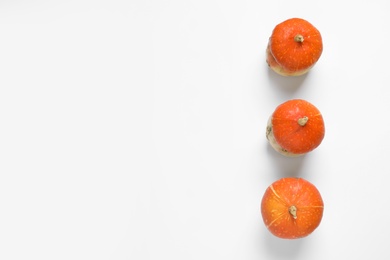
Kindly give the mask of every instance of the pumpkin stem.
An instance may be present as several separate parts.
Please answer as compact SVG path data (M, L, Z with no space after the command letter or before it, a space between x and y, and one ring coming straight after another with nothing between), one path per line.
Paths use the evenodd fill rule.
M297 209L293 204L289 209L289 213L291 214L294 219L297 219Z
M294 39L295 41L301 43L303 43L304 39L304 37L302 35L298 34L294 37Z
M306 116L303 117L298 119L298 124L301 126L305 126L308 121L309 118Z

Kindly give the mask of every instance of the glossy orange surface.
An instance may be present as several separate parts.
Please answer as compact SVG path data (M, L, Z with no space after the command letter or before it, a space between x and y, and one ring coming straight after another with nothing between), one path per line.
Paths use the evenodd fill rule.
M319 225L323 216L324 204L321 195L315 186L309 182L301 178L282 178L269 186L265 192L261 202L261 212L264 223L270 232L276 236L281 238L290 239L302 238L312 233ZM296 209L295 216L289 212L293 205Z
M322 54L323 48L322 38L320 32L310 23L304 19L296 18L291 18L277 25L274 29L268 43L267 52L267 61L270 67L274 69L277 72L283 75L300 75L307 72L318 60ZM299 35L301 38L302 41L297 41L295 37Z
M325 135L325 126L323 118L319 110L313 105L307 101L300 99L293 99L295 100L290 100L278 106L272 115L272 129L275 140L283 149L290 153L297 154L303 154L311 151L320 145ZM299 124L299 120L307 116L307 122L303 126Z

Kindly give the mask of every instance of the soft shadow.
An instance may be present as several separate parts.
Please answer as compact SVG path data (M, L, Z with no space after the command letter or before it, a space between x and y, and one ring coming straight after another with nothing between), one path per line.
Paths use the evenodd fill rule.
M263 251L265 251L268 257L267 259L301 259L301 251L304 246L305 242L305 238L299 239L282 239L277 237L273 235L269 232L262 234L263 244Z
M267 66L266 67L267 71L268 69L269 86L280 93L277 94L280 96L284 99L291 99L291 96L302 86L310 71L300 76L282 76L273 71L272 69Z
M307 155L304 155L296 157L287 157L275 151L269 143L267 143L267 152L270 159L277 170L275 173L279 178L290 177L303 177L300 174L303 163Z

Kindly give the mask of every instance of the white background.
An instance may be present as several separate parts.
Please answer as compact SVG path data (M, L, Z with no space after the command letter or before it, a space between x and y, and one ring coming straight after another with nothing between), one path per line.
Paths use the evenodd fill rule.
M0 4L0 259L138 259L258 260L263 259L389 259L390 202L388 150L390 143L388 63L390 58L388 1L350 1L172 0L89 1L2 0ZM322 224L309 237L298 240L283 240L272 236L265 228L259 210L263 192L274 181L285 176L300 176L315 184L322 194L325 208ZM307 156L291 159L278 155L266 142L265 129L268 118L278 104L293 98L303 98L318 106L326 122L326 136L321 146ZM309 74L295 78L284 78L270 71L265 61L265 49L274 25L292 17L301 17L313 23L322 33L324 44L323 56Z

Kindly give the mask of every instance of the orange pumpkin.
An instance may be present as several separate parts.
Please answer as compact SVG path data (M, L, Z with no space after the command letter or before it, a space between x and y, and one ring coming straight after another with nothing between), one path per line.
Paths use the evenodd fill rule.
M323 48L322 38L320 32L310 23L304 19L296 18L291 18L279 24L275 27L269 40L266 52L267 56L266 60L271 69L283 76L298 76L306 73L311 69L321 56Z
M324 204L321 195L315 186L311 183L301 178L282 178L269 186L266 190L261 202L261 212L264 223L269 231L274 235L280 238L291 239L302 238L312 233L319 225L323 216Z
M286 156L297 156L305 154L317 148L321 143L325 135L325 124L321 113L316 107L307 101L300 99L294 99L285 102L277 107L271 116L270 116L266 130L266 137L273 148L278 152Z

